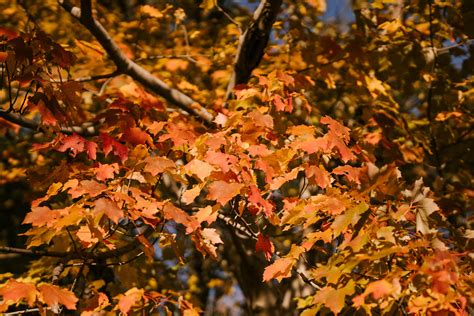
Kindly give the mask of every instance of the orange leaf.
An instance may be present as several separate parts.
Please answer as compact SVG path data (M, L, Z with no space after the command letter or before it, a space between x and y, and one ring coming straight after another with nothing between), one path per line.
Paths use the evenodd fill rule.
M143 289L131 288L133 289L128 290L125 294L121 295L117 306L116 309L118 308L123 314L128 315L129 312L131 308L141 300L144 294L144 290Z
M157 174L162 173L167 170L171 169L175 167L175 163L167 158L165 157L150 157L146 159L146 164L144 170L145 172L149 172L152 176L156 176Z
M99 167L95 168L96 174L96 178L100 181L104 181L107 179L113 179L115 173L118 173L119 167L117 163L109 164L103 164L99 163Z
M196 219L177 207L171 204L172 203L166 203L163 210L165 219L174 221L177 223L184 225L186 228L186 233L190 233L196 230L200 225L198 221Z
M141 129L137 127L132 127L134 128L130 128L124 132L122 137L121 138L122 141L125 141L130 143L134 145L138 145L147 143L152 143L152 141L150 135Z
M95 212L98 213L104 214L115 223L117 224L120 219L124 216L123 212L118 206L115 202L107 198L101 198L97 200L96 200L94 204L95 206Z
M279 258L272 264L266 267L264 271L263 277L263 281L268 281L275 278L279 281L280 281L285 278L290 277L292 268L294 263L294 260L290 258Z
M60 288L54 285L47 284L43 284L38 287L41 294L42 299L47 305L51 307L56 306L60 304L65 306L68 310L76 310L76 304L78 300L74 294L74 293L66 289Z
M222 205L224 205L230 200L234 197L239 194L244 185L240 183L230 183L223 181L214 181L209 187L208 199L215 200Z
M351 181L357 184L360 184L359 175L360 177L361 168L356 168L349 165L343 165L345 166L340 166L336 168L332 171L333 174L340 175L345 175L349 181Z
M26 299L28 305L32 306L36 299L38 292L34 284L22 282L19 282L14 279L9 279L5 285L0 289L0 294L3 298L4 302L11 301L15 303L19 303L22 299Z
M209 163L202 161L198 159L193 159L192 161L187 164L183 167L186 172L196 175L201 181L204 181L214 170L214 169Z

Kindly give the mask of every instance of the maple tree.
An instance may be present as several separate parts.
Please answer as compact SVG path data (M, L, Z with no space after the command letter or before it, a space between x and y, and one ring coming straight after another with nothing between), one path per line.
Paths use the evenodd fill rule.
M34 1L0 1L0 138L0 193L2 233L0 240L0 312L12 315L23 313L96 315L115 314L228 314L236 310L241 314L283 315L302 314L468 315L474 313L472 133L474 94L473 4L468 0L399 0L347 1L347 22L327 18L328 0L198 1Z

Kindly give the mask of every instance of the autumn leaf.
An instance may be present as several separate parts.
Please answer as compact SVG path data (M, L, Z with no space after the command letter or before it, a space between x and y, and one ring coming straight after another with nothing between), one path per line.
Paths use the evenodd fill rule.
M165 219L174 221L177 223L181 224L186 227L186 233L190 233L196 230L200 225L200 224L196 219L177 207L173 205L170 203L166 203L163 209Z
M208 199L215 200L222 205L224 205L234 197L239 194L244 185L240 183L230 183L223 181L214 181L209 187Z
M210 228L206 228L197 231L192 237L193 241L194 241L197 248L204 256L208 254L215 259L217 258L217 245L223 243L216 229Z
M208 163L200 160L198 159L194 159L187 164L182 168L187 172L187 173L196 175L201 181L205 181L206 178L209 177L214 170L214 167Z
M264 271L263 278L263 282L268 281L272 279L276 279L280 281L285 278L288 278L291 274L291 270L293 266L294 262L294 260L289 258L279 258L272 264L266 267Z
M200 193L202 189L199 185L197 185L192 188L187 190L182 193L181 199L183 203L188 204L192 203L197 196L199 196Z
M49 284L43 284L38 287L42 301L44 301L48 306L53 307L60 305L64 305L67 309L72 310L76 310L76 303L78 302L78 298L74 294L74 293L66 289L61 288L57 286Z
M162 18L164 15L161 11L154 7L150 5L144 5L140 7L140 12L154 18Z
M94 197L99 195L107 189L107 186L101 183L99 183L93 180L84 180L78 183L76 179L72 179L64 185L64 190L69 188L68 192L72 198L76 198L82 196L86 194L90 196L90 197Z
M317 291L316 295L314 296L313 303L316 304L322 304L329 308L336 316L342 310L345 305L345 300L346 296L352 295L354 293L356 284L353 280L349 280L347 284L344 287L336 289L331 286L326 286L321 289Z
M115 223L117 224L119 221L124 215L123 211L120 209L116 202L111 200L107 198L99 198L101 199L97 199L94 203L94 212L97 214L104 214L111 220Z
M383 279L384 280L380 280L372 282L367 286L363 294L356 296L353 300L354 304L356 307L360 306L364 304L364 300L367 296L371 294L374 299L376 300L381 298L392 293L393 293L394 289L392 283L388 282L387 280Z
M135 127L125 130L121 138L121 140L132 144L133 145L138 145L147 143L152 144L152 141L150 135L141 129L141 128Z
M144 170L145 172L149 172L152 176L155 176L167 170L169 170L175 167L175 163L167 158L166 157L162 157L156 156L158 157L151 157L147 158L146 163Z
M275 250L275 249L274 245L269 238L265 236L260 233L257 240L256 245L256 251L259 252L263 252L265 257L267 261L271 261L270 260Z
M117 163L109 164L103 164L99 163L97 168L95 168L96 178L100 181L104 181L108 179L113 179L115 175L119 171L119 167Z
M143 297L144 293L144 289L138 289L134 287L125 292L125 293L118 296L119 299L118 304L115 308L115 310L119 309L118 310L125 315L129 315L128 314L132 307L136 305Z
M35 285L31 283L22 282L14 279L9 279L5 285L0 288L0 295L3 297L4 303L8 303L10 301L14 303L17 303L24 299L25 299L28 305L32 306L36 299L39 293L38 292Z
M360 168L356 168L349 165L345 165L343 166L339 166L335 168L332 172L333 174L340 175L345 175L349 181L351 181L357 184L360 184L359 175L360 177L361 170Z

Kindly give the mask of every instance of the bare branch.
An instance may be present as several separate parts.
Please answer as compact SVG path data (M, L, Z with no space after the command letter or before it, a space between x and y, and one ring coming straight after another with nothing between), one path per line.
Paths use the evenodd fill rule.
M273 23L274 23L282 3L282 0L262 0L254 13L253 19L250 23L245 32L240 37L233 73L227 87L226 100L230 98L233 90L236 85L246 83L249 79L253 70L258 66L262 58L269 39Z
M161 96L171 103L204 122L209 125L213 125L213 115L187 95L176 89L169 87L166 83L159 79L127 57L114 41L100 22L93 18L90 6L90 0L82 0L81 2L85 10L84 14L81 14L81 9L72 5L68 0L58 0L59 4L89 30L89 31L98 41L105 50L116 65L118 70L128 75L151 91Z
M73 80L73 81L78 82L85 82L98 80L105 79L109 79L117 76L121 74L121 72L117 70L116 71L109 73L99 75L91 76L81 77L74 79Z

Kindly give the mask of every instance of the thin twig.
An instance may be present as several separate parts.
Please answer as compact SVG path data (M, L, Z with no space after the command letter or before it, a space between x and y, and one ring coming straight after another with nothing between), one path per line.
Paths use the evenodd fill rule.
M219 0L214 0L214 3L217 9L226 16L229 21L233 24L237 26L238 29L240 34L242 34L243 31L241 27L241 24L235 20L235 19L230 16L230 14L225 11L220 5L218 1Z

